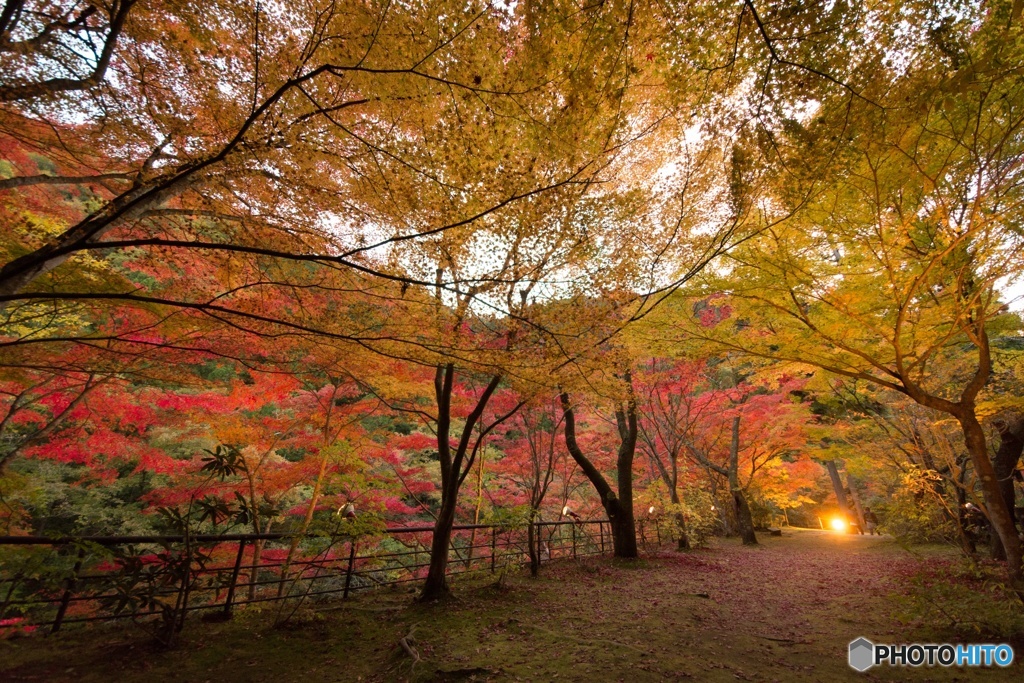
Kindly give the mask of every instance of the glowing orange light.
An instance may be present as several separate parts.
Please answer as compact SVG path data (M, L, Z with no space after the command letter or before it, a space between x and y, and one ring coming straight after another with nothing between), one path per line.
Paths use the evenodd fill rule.
M846 531L848 525L846 521L841 518L837 517L831 520L830 524L832 528L836 531L841 532Z

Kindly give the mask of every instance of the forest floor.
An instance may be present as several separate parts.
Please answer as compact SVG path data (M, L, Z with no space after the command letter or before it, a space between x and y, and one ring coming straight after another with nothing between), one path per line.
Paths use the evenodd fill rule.
M879 643L948 642L1000 642L977 632L973 637L917 621L898 619L922 573L936 575L956 565L949 548L903 549L890 538L787 529L782 537L759 536L762 545L748 548L731 539L713 541L711 548L681 553L667 550L629 563L605 558L556 562L544 567L538 580L516 573L499 589L490 575L455 582L456 600L446 604L416 605L410 592L380 591L298 613L285 625L273 626L275 609L247 610L226 623L189 622L176 646L168 651L155 648L144 633L117 628L67 630L57 635L0 642L0 680L9 682L72 681L79 683L118 681L244 682L395 681L757 681L1024 681L1024 642L1015 641L1016 660L1010 668L875 667L860 675L847 666L847 644L861 635ZM416 664L397 644L414 627L421 662Z

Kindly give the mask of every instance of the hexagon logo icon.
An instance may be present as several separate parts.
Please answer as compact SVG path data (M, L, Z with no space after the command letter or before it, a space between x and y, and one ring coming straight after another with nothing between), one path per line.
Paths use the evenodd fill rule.
M862 637L860 637L849 644L849 666L861 673L872 667L874 658L873 654L874 646L872 642Z

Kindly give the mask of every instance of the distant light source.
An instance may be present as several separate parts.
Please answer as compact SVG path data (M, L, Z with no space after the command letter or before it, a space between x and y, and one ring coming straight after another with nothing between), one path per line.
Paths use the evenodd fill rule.
M567 505L563 507L562 511L562 515L565 516L569 516L571 512L571 510L568 505Z
M655 512L655 506L650 506L649 511L648 509L648 514L653 515Z
M833 530L840 532L843 532L847 530L848 524L845 520L839 517L836 517L831 520L830 524Z

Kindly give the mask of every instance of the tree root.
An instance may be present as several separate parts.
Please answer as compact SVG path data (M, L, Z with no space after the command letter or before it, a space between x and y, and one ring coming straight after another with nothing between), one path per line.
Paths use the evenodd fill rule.
M398 643L408 656L413 659L412 668L415 668L415 665L421 662L422 660L416 648L416 642L414 634L418 624L413 624L406 635L399 639Z

